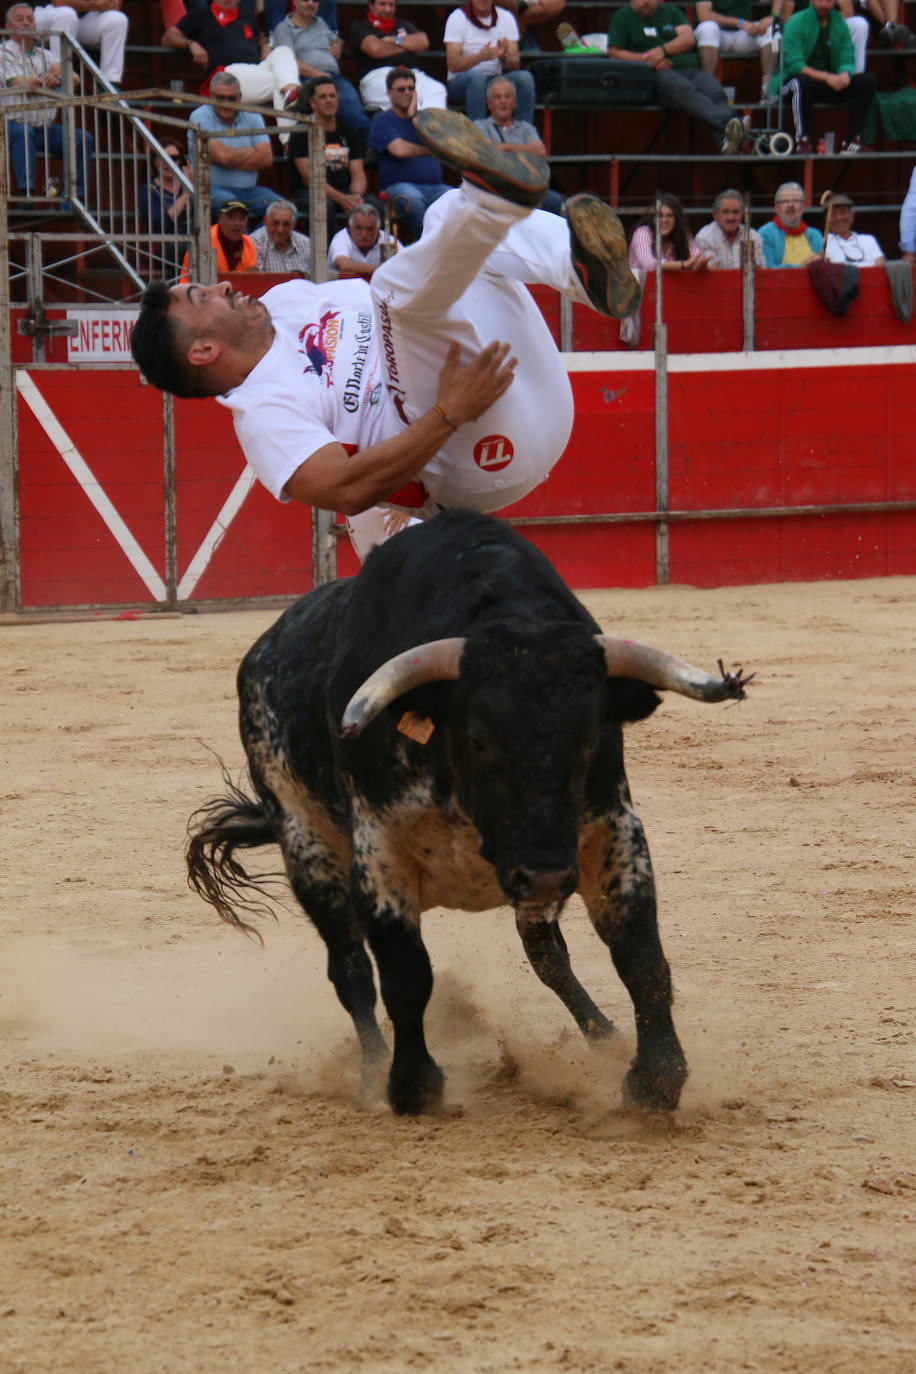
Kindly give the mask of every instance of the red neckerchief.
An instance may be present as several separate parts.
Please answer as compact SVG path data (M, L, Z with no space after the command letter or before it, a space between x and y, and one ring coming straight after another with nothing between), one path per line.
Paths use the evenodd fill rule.
M774 222L779 229L785 234L789 236L800 236L806 233L807 227L803 219L796 228L789 228L782 223L777 214L774 218Z
M233 272L238 266L242 257L244 246L243 239L235 243L225 237L219 225L217 225L217 234L220 246L226 259L228 271Z
M388 34L393 31L396 21L395 16L385 18L374 13L370 8L367 16L370 23L380 34Z
M489 29L495 26L498 21L497 8L494 4L488 21L482 20L475 14L471 0L468 0L463 7L463 12L472 24L483 29Z
M216 2L211 5L211 10L218 23L223 27L225 27L234 22L238 17L238 7L227 7Z

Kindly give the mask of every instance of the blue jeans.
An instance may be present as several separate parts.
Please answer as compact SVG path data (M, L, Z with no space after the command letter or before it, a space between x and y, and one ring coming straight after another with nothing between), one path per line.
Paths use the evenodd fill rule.
M488 82L493 79L492 75L483 75L469 71L459 73L447 83L449 105L463 104L468 118L472 120L485 119L488 114L485 95ZM535 96L535 85L531 73L526 70L503 71L502 76L513 85L516 95L516 108L515 117L518 121L533 123Z
M45 126L27 125L10 120L7 124L11 159L16 182L20 195L36 195L35 174L36 156L46 150L54 157L62 157L64 149L64 133L62 124L54 123ZM76 187L78 199L84 200L86 175L93 156L94 142L92 135L76 130Z
M442 183L415 184L404 181L393 183L382 189L380 193L392 202L392 214L399 221L407 242L413 242L420 237L422 230L423 218L429 206L452 187Z

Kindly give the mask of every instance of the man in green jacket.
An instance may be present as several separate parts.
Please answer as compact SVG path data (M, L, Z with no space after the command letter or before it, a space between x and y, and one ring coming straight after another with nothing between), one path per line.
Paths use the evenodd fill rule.
M875 77L869 72L855 72L855 55L852 40L845 22L835 7L836 0L811 0L809 7L793 15L786 24L783 35L782 96L791 100L798 152L812 152L813 107L815 102L850 105L847 132L841 151L850 155L863 151L861 134L875 91ZM779 93L780 77L778 71L771 80L773 94Z

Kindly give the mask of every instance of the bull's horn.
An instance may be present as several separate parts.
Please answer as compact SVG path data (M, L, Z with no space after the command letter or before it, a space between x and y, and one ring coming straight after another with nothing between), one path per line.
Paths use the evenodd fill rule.
M684 660L663 650L635 641L598 634L596 639L603 649L609 677L629 677L643 681L662 689L667 689L704 702L714 703L729 699L742 699L746 696L744 688L753 675L743 676L741 668L735 673L726 673L719 659L720 677L716 678L693 666Z
M463 636L428 642L406 651L386 661L361 685L351 698L342 717L341 732L344 736L357 736L389 704L400 695L412 688L431 681L458 679L459 665L465 642Z

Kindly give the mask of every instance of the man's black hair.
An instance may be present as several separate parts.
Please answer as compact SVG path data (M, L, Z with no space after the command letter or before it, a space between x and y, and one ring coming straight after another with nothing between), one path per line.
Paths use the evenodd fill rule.
M416 74L414 70L403 66L395 66L389 71L386 77L386 90L390 90L395 81L406 78L416 82Z
M169 289L165 281L153 280L148 284L141 301L140 313L131 335L131 349L133 357L144 377L159 390L184 398L190 398L207 394L198 387L194 369L180 361L174 327L167 317L170 300Z
M304 113L311 113L311 100L319 88L327 84L334 85L336 91L336 84L330 74L324 74L310 79L301 86L299 96L297 100L297 109ZM300 104L301 100L305 104Z

